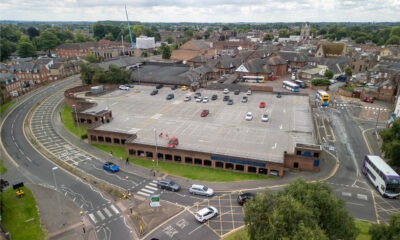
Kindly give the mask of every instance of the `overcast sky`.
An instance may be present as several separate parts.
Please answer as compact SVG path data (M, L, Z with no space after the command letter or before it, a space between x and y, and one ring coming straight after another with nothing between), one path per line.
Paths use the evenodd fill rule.
M125 14L124 5L126 4L130 21L153 22L381 22L385 21L394 22L400 21L400 0L270 0L129 0L123 1L105 0L0 0L0 20L50 21L88 21L111 20L125 20Z

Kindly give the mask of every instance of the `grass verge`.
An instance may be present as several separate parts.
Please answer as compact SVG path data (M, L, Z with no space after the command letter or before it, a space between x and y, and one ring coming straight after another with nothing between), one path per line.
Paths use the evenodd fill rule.
M36 203L31 191L28 188L24 187L22 188L25 193L24 197L20 198L16 196L14 189L10 188L5 189L1 194L2 220L3 225L8 232L10 233L13 240L20 240L24 239L37 240L41 240L45 237L40 225L40 220L38 215L38 211L36 207Z
M15 103L15 100L13 100L4 104L0 105L0 115L1 115L11 106Z
M157 163L147 159L130 158L130 162L150 169L154 168L155 169L160 172L168 173L169 174L186 178L203 181L224 182L238 181L249 180L263 180L275 178L272 176L259 175L253 174L232 172L224 170L202 167L159 161L158 166L156 168ZM93 144L93 146L105 152L113 151L113 156L124 159L126 158L125 150L124 147L107 146L98 144Z
M73 109L65 105L64 105L62 109L61 110L61 118L65 128L79 138L79 134L82 138L82 136L86 136L87 132L87 127L82 125L78 126L75 126L72 115Z
M2 174L6 172L7 170L8 169L4 166L3 161L4 160L0 160L0 174Z

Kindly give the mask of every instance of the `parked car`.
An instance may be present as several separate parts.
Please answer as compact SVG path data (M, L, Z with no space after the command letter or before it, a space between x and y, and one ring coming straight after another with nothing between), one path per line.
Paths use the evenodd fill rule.
M365 102L369 103L373 103L374 102L374 98L372 97L366 97L362 100Z
M261 102L260 101L259 108L265 108L266 106L265 102Z
M245 120L250 121L254 118L253 117L252 112L247 112L245 118Z
M277 93L276 97L279 98L283 97L282 96L281 92L277 92Z
M227 105L233 105L233 99L229 99L227 103Z
M130 88L134 88L134 85L132 84L125 84L126 87Z
M201 116L201 117L205 117L208 116L209 112L209 110L208 109L204 109L203 111L202 109Z
M202 102L202 100L203 100L201 96L199 96L196 98L196 102Z
M177 89L177 85L173 85L172 87L171 85L171 90L173 90Z
M244 103L248 102L248 97L247 96L243 96L241 102Z
M248 95L252 95L252 91L249 89L246 94Z
M206 96L204 97L203 98L202 102L204 103L208 103L209 101L208 97Z
M242 205L247 201L255 198L255 194L247 192L241 194L239 194L237 198L237 201L239 205Z
M195 97L196 99L201 96L201 93L200 92L196 92L194 95L194 99Z
M109 172L110 172L114 173L119 171L120 170L118 165L115 164L109 161L107 161L107 162L103 164L103 169Z
M213 96L212 94L211 100L217 100L218 97L215 93Z
M173 191L175 192L180 190L181 189L180 185L176 184L174 181L167 179L162 179L157 182L157 186L162 189L167 189L165 190Z
M171 138L167 144L167 147L171 148L175 148L179 143L179 142L178 138L172 137L174 138Z
M267 115L266 113L262 115L261 120L263 122L268 122L269 119L268 114Z
M181 90L185 91L189 89L188 88L187 86L183 86L182 85Z
M120 85L119 88L121 90L129 90L130 88L124 85Z
M215 207L211 206L207 207L206 207L198 211L195 215L195 219L200 222L203 223L208 220L218 215L218 211Z
M237 88L234 92L235 95L239 95L240 94L240 90L238 89Z
M210 197L214 195L214 190L204 185L193 184L189 189L189 192L194 195L197 194L197 195L201 195Z
M191 100L191 96L185 96L184 101L187 102Z
M225 97L224 95L223 101L229 101L230 98L227 94Z
M163 88L163 84L158 84L156 87L156 89L160 89Z
M227 88L223 90L223 92L224 94L228 94L229 92L229 88L228 90Z
M167 95L166 100L170 100L174 98L174 94L172 93L171 93Z
M158 90L156 89L155 89L149 94L152 96L157 95L158 94Z

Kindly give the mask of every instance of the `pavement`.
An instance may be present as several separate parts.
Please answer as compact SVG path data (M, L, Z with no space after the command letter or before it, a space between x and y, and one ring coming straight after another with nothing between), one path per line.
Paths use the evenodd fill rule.
M97 239L95 229L86 216L80 214L81 209L70 200L62 194L58 193L55 189L33 184L26 185L31 189L36 199L42 224L48 239L55 240L83 239L88 240L93 240ZM273 188L279 186L281 187L299 178L309 181L325 180L332 176L337 165L337 160L330 154L325 151L321 161L321 168L320 172L297 172L285 171L283 178L275 178L271 180L257 181L245 181L224 183L216 182L201 182L218 191L232 192L232 189L241 190L259 188ZM116 204L122 211L129 224L136 230L135 239L141 238L139 226L144 222L150 230L154 226L159 226L171 216L182 210L182 208L168 203L162 203L167 207L161 208L157 211L148 207L147 199L137 197L130 200L122 200ZM76 146L100 159L104 159L109 158L109 155L92 147L84 141L79 140L65 130L59 118L59 109L56 109L54 117L55 120L54 125L56 131L68 141ZM188 187L192 184L191 180L156 172L155 176L145 168L131 164L123 167L123 170L131 172L135 174L149 178L163 178L167 177L179 183L183 188ZM380 154L379 147L374 130L365 131L365 137L373 153ZM3 177L8 180L13 178L17 170L10 165L8 172ZM151 220L156 216L159 218L162 215L166 215L156 222ZM135 207L131 211L132 201L135 201ZM58 208L62 205L62 209ZM145 230L142 234L146 234Z

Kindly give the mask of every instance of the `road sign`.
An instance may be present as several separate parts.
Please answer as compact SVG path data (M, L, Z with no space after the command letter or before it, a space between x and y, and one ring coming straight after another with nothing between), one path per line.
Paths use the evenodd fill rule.
M158 195L151 195L150 198L150 206L153 207L160 207L160 196Z

